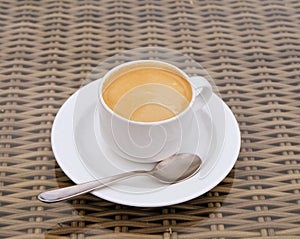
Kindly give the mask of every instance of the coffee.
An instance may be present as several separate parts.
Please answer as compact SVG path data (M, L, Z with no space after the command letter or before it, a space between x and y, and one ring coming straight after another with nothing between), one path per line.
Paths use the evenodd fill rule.
M152 122L165 120L175 116L184 110L190 102L192 97L192 90L190 84L183 76L176 72L168 69L164 69L156 67L141 67L131 69L128 71L121 74L117 74L106 82L103 87L102 94L104 100L108 107L118 114L125 118L135 121L144 122Z

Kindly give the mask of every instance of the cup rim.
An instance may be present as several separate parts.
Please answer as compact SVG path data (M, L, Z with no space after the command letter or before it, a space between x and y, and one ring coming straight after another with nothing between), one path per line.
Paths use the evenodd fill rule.
M177 118L183 117L192 106L195 99L195 90L189 79L188 75L183 71L177 67L169 63L159 60L136 60L132 61L129 61L116 66L108 71L102 78L99 89L98 90L98 94L100 98L100 102L104 108L106 110L115 117L119 119L128 123L131 123L139 125L159 125L168 123L174 121L179 119ZM135 64L150 63L152 62L162 64L172 68L179 72L185 79L189 84L191 88L192 92L192 97L189 103L185 109L178 114L170 118L164 120L156 121L145 122L141 121L136 121L128 119L114 112L106 103L103 98L102 91L103 85L107 78L112 74L124 67Z

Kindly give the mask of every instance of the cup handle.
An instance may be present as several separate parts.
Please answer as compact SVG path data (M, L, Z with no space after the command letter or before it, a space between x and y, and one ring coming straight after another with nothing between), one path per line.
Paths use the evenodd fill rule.
M212 95L212 89L211 85L208 81L208 80L203 77L199 76L192 76L191 78L190 76L190 81L196 93L195 101L193 105L194 110L198 110L208 102Z

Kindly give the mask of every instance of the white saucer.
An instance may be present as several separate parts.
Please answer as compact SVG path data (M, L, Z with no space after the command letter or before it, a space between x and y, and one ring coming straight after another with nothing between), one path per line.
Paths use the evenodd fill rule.
M188 180L172 185L167 186L158 182L151 177L141 176L131 178L94 192L94 195L113 202L131 206L154 207L176 204L192 199L205 193L222 181L234 166L240 150L240 132L236 119L229 108L217 95L213 95L207 106L197 112L195 120L183 138L181 151L197 153L204 161L198 174ZM123 159L110 150L101 137L100 124L97 112L98 88L99 80L90 83L76 92L66 101L57 114L52 127L52 148L58 164L68 177L76 184L136 169L151 169L154 164L141 164Z

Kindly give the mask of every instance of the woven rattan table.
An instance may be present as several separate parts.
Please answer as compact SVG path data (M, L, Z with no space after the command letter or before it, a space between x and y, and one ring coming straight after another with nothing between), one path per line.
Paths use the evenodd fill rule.
M0 238L20 239L29 238L45 238L49 239L66 238L91 239L110 238L188 239L201 238L250 238L295 239L300 237L300 36L300 1L264 0L197 1L193 0L150 0L132 1L128 0L74 1L70 0L20 1L0 1L0 209ZM143 208L120 205L100 199L90 194L78 197L69 201L53 204L45 204L37 200L37 194L47 189L66 186L73 184L56 163L51 147L51 127L56 114L68 97L78 89L87 76L98 63L120 51L146 46L153 46L174 49L188 55L204 66L214 80L224 101L228 104L239 122L242 139L240 155L233 169L220 184L202 196L181 204L155 208Z

